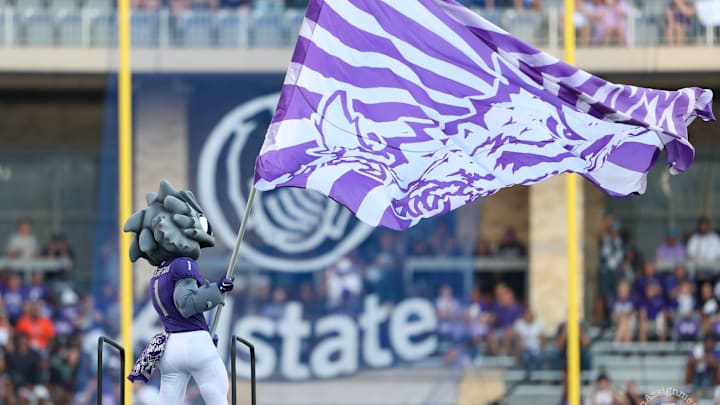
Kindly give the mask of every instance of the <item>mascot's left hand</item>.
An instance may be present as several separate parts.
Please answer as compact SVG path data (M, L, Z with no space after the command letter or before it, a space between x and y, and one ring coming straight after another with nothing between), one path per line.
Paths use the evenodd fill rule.
M234 286L234 278L225 278L217 282L217 284L219 289L221 293L226 293L233 290Z

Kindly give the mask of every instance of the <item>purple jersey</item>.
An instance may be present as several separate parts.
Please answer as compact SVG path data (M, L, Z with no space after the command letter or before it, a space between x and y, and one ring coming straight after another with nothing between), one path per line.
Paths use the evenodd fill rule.
M185 332L199 330L209 330L207 323L202 313L198 313L187 318L183 317L178 310L175 305L173 296L176 283L181 280L186 279L195 279L199 284L203 284L204 280L199 273L197 263L190 258L184 257L180 257L168 261L164 261L155 271L150 281L150 294L153 306L160 317L166 332Z
M523 308L516 303L511 304L507 306L502 305L496 302L493 306L493 312L495 316L496 322L496 326L502 328L509 327L513 326L516 320L522 316L523 312Z
M649 284L653 283L657 283L661 286L663 286L662 280L658 275L654 275L649 277L643 275L638 278L635 282L633 288L633 298L639 303L645 300L646 296L646 289Z
M635 304L629 299L621 299L617 298L612 302L611 307L611 311L613 314L617 314L621 315L626 314L631 314L635 309Z
M31 301L35 301L44 300L47 294L47 290L45 286L41 285L30 285L23 288L23 294L26 300Z
M8 314L10 319L14 321L22 315L23 309L23 305L24 299L22 291L18 289L19 290L7 290L3 292L2 297L5 308Z
M645 308L647 319L651 320L655 320L658 314L662 312L665 308L664 298L659 295L650 299L643 299L641 303L641 308Z

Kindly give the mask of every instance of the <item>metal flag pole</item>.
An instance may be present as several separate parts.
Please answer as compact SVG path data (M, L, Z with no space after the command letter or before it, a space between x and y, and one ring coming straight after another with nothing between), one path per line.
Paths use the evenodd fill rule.
M250 211L257 191L255 187L252 188L248 198L241 222L234 248L230 260L226 273L226 278L231 278L233 274L239 254L240 248L244 235L246 229ZM220 304L217 308L210 330L210 333L213 337L216 331L224 304Z

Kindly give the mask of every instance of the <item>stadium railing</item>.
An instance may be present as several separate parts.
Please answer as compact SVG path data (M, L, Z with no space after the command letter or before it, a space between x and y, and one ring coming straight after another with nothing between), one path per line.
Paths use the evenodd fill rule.
M292 46L304 17L302 9L290 9L283 11L261 10L190 10L177 15L166 8L155 11L132 11L133 45L140 48L189 47L214 48L260 48ZM0 46L7 47L111 47L116 45L116 16L113 9L88 6L81 8L54 8L2 7L0 2ZM551 7L540 12L509 10L491 11L479 9L475 11L522 39L539 47L557 48L562 46L562 12L558 7ZM664 42L664 14L662 10L633 8L628 16L627 31L627 46L661 46ZM689 26L687 44L711 46L716 44L716 27L706 27L695 21Z
M46 258L24 259L20 259L0 256L0 270L5 269L10 269L24 274L26 281L29 280L31 273L36 272L45 273L58 271L62 269L68 269L72 267L72 260L61 258Z

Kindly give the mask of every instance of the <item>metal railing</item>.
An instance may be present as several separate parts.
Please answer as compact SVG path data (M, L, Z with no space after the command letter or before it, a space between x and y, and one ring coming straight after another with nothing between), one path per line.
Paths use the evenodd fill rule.
M292 9L282 11L266 10L192 10L176 14L166 8L155 11L132 11L132 43L135 48L257 48L288 47L293 45L304 17L304 10ZM116 43L116 16L114 10L86 8L80 9L30 9L0 8L0 47L114 47ZM502 27L527 42L540 47L556 48L561 46L562 14L558 8L551 8L538 12L526 12L514 10L474 10L490 21ZM631 9L627 25L627 46L652 46L665 44L664 31L665 17L663 12ZM716 45L716 27L707 27L694 20L688 27L687 45Z
M245 346L246 346L249 351L250 359L250 374L251 396L251 405L256 405L256 381L255 358L255 349L254 345L244 338L233 335L231 343L231 397L233 405L237 404L237 372L236 368L237 346L238 341Z
M124 390L125 379L123 374L125 370L125 350L123 346L117 342L104 336L100 336L98 339L98 349L97 367L98 371L96 387L97 395L97 405L102 405L102 401L103 395L102 396L103 374L103 359L104 345L107 344L113 347L118 351L120 358L120 370L118 374L118 381L120 389L119 396L121 405L125 405L125 388Z

